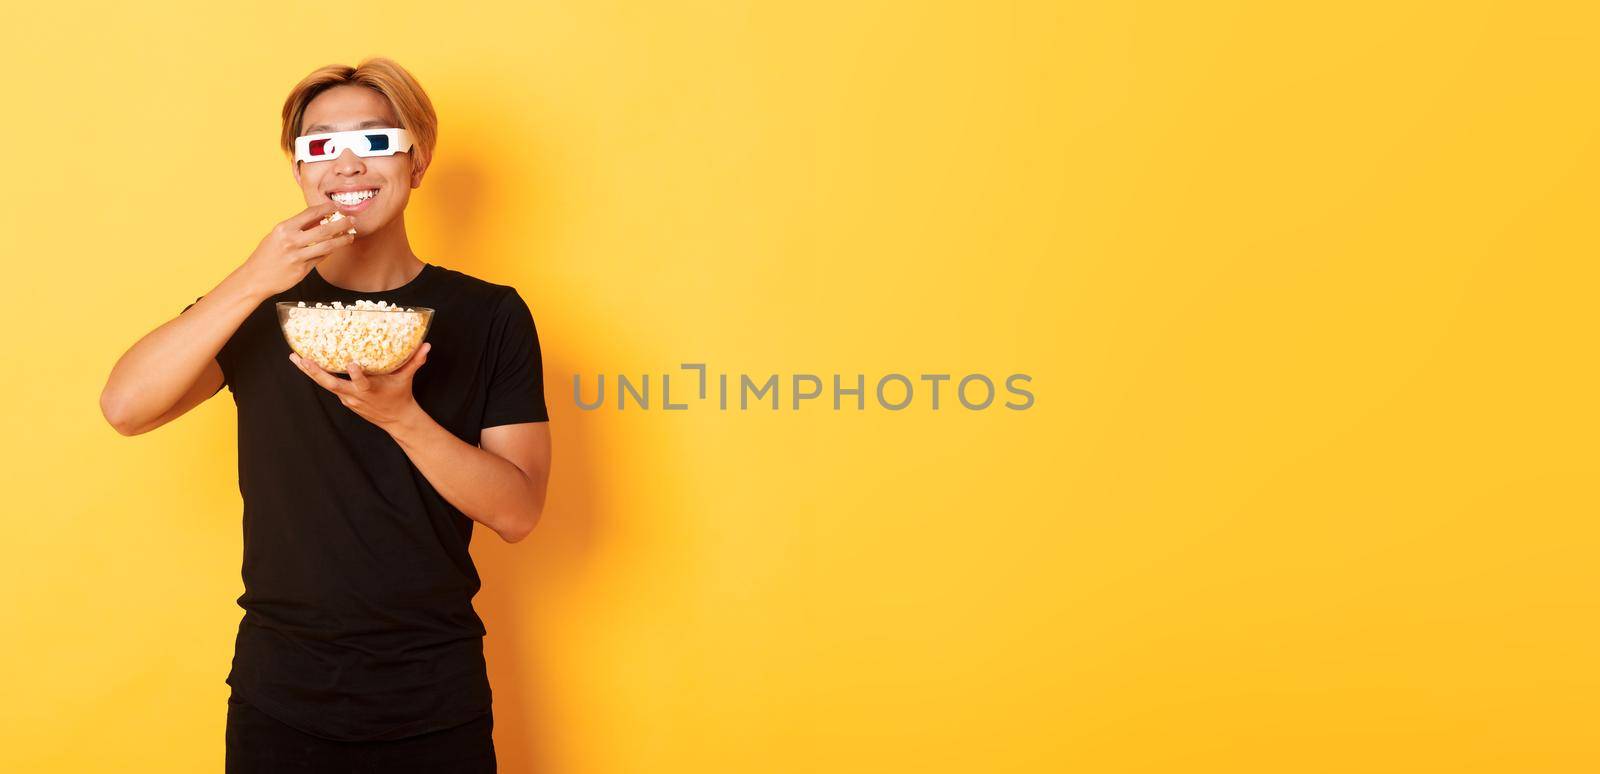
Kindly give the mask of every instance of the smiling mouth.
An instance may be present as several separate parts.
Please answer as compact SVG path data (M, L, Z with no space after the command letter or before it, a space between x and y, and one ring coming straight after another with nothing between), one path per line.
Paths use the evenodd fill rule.
M353 206L361 204L361 203L377 195L378 189L375 188L362 191L355 191L334 193L329 195L329 198L341 205L348 206Z

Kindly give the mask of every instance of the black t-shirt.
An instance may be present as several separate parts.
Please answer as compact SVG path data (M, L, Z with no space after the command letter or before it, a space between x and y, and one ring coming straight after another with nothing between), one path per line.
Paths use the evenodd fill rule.
M351 410L294 366L276 316L276 301L353 303L357 298L435 309L426 340L433 345L413 381L413 394L427 414L467 444L477 445L483 427L547 420L538 337L530 310L514 288L427 263L413 280L388 291L352 291L330 285L314 267L297 286L266 300L249 315L216 356L237 406L239 482L243 503L243 615L227 682L236 696L287 724L321 737L347 741L396 739L459 725L489 713L492 699L481 642L487 631L470 603L481 583L468 549L475 523L440 495L388 433Z

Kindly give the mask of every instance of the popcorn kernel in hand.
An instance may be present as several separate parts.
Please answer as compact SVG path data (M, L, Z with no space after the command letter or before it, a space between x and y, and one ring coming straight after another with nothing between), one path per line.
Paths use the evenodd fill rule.
M320 224L325 224L331 221L335 221L345 219L341 212L336 211L329 216L322 219ZM358 232L353 226L346 233L354 235Z

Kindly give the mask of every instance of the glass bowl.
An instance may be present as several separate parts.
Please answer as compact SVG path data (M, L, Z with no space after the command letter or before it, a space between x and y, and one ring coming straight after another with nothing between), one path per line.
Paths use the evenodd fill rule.
M347 305L341 307L315 306L308 302L281 301L276 303L278 322L288 346L302 358L314 362L324 370L333 373L347 373L346 360L354 360L366 374L389 374L406 362L426 338L435 310L431 308L399 305L383 309L363 308Z

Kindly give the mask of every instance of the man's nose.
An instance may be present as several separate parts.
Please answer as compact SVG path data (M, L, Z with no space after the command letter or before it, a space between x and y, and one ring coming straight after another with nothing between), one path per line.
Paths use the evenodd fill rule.
M341 151L338 157L336 157L334 170L339 173L348 172L359 173L364 167L364 161L360 156L356 155L352 149L346 148Z

